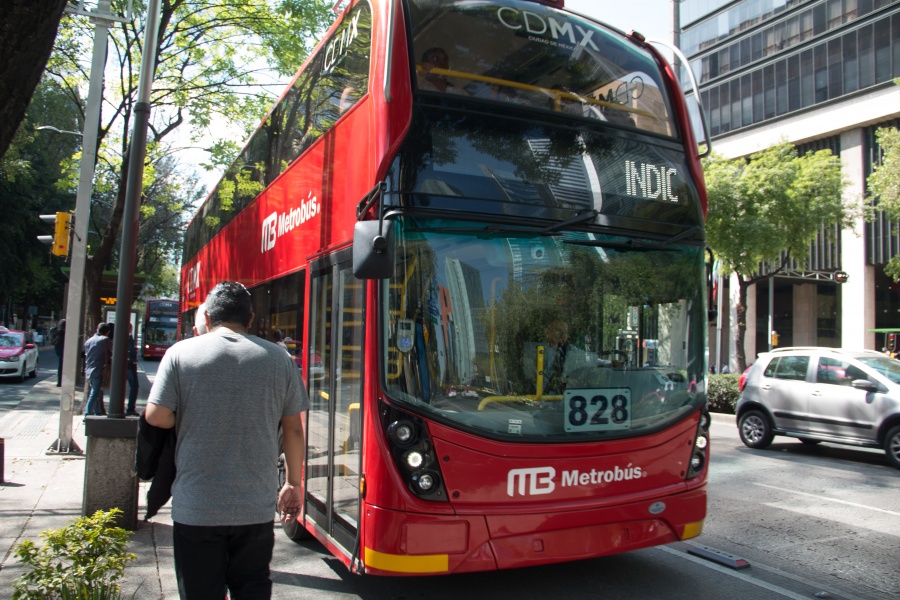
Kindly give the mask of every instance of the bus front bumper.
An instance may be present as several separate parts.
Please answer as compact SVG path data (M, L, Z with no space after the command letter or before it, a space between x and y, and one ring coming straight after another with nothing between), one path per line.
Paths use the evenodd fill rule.
M362 555L367 573L386 575L421 575L498 570L586 559L665 544L695 537L701 533L706 509L706 491L704 486L681 494L660 498L655 501L588 510L547 513L466 515L448 516L404 513L370 506L366 508L368 523Z

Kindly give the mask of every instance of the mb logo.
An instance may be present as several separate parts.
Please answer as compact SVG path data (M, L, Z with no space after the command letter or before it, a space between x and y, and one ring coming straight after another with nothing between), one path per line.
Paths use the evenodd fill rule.
M262 254L275 247L277 236L277 212L274 212L264 220L262 224L261 249Z
M514 469L509 471L508 476L507 492L508 496L513 497L517 494L520 495L542 495L552 493L555 488L555 483L552 481L555 476L555 469L551 467L534 468Z

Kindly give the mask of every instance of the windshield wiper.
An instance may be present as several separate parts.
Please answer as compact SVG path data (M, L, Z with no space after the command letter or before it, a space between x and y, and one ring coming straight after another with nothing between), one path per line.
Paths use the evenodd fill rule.
M550 235L577 224L593 221L599 213L594 209L583 211L568 219L540 229L532 228L511 227L494 223L479 227L422 227L409 229L410 232L418 232L485 235L506 234L534 236L539 235Z
M568 227L579 224L592 221L599 215L598 211L593 209L583 211L568 219L547 227L538 231L539 234L543 235L559 231Z
M532 229L511 228L500 224L490 224L480 227L419 227L407 229L410 232L416 232L458 234L488 235L503 234L511 235L522 234L531 237L540 233L540 230Z
M701 227L696 226L690 227L675 235L665 240L659 241L654 241L632 238L625 240L564 240L567 244L588 246L631 251L672 251L672 249L667 247L669 244L680 241L702 231Z

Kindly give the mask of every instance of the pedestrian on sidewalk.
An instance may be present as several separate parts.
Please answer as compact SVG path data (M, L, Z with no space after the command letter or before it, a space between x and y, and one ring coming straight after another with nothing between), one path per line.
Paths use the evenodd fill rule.
M222 599L227 589L233 598L270 598L272 587L269 568L274 546L274 525L272 516L277 507L284 522L301 518L303 495L301 473L306 444L302 426L302 412L309 408L309 399L292 358L279 346L248 333L253 318L251 293L238 282L222 282L207 296L205 317L208 334L183 340L170 347L160 363L144 414L149 425L177 429L176 474L172 490L173 545L176 575L181 599ZM287 479L276 499L270 491L276 488L279 422L282 426Z
M84 343L85 363L85 374L90 384L90 394L86 403L84 411L85 416L94 415L101 415L105 413L103 405L103 373L109 352L109 337L110 325L102 322L98 327L96 333Z
M65 343L66 327L66 319L61 319L58 323L53 333L53 339L54 349L58 359L57 387L61 387L61 383L63 370L63 360Z
M129 322L128 356L128 364L126 368L126 375L128 387L128 396L126 416L140 417L136 410L136 403L139 390L139 386L137 368L137 351L135 339L133 335L133 324Z

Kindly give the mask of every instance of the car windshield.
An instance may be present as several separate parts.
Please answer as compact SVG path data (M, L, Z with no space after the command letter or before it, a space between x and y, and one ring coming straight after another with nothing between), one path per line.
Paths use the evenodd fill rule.
M858 361L863 364L874 370L894 383L900 384L900 361L884 356L864 356L862 357L856 357Z
M703 245L647 243L638 239L579 232L549 233L536 229L475 226L468 222L403 217L396 220L395 276L382 288L384 362L382 374L389 397L431 417L490 437L528 441L557 441L607 439L647 433L686 416L705 401L705 353L706 317L703 307Z
M8 333L0 334L0 347L21 347L23 338L22 334Z

